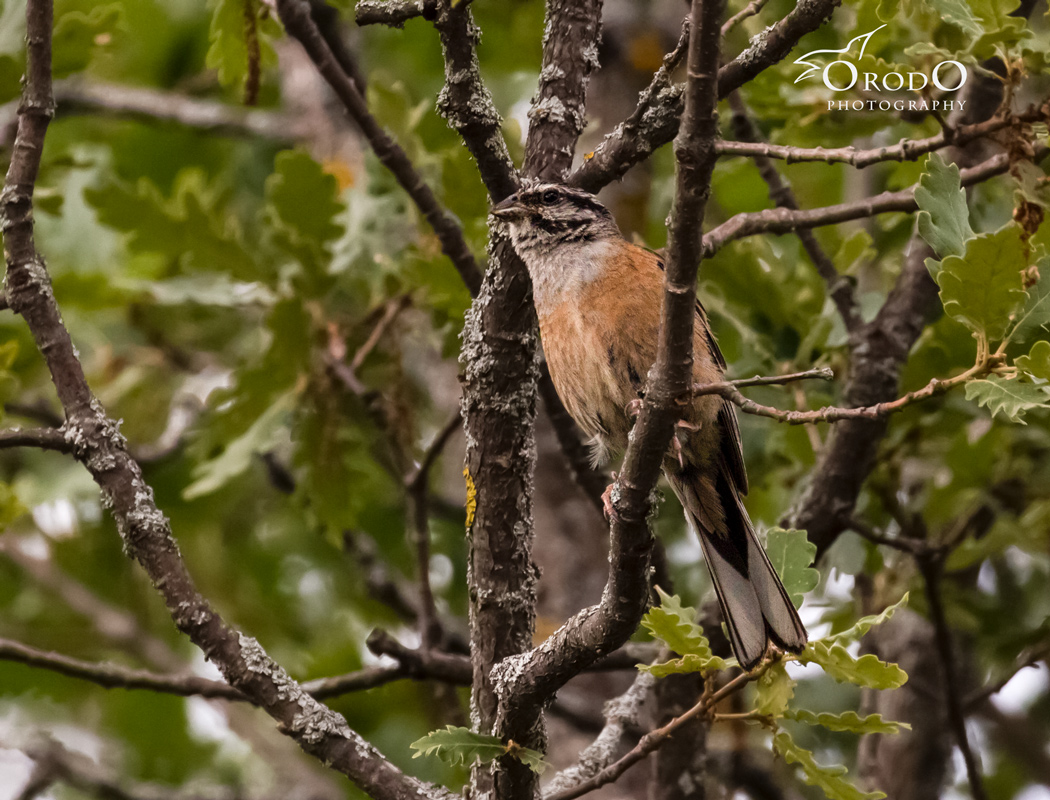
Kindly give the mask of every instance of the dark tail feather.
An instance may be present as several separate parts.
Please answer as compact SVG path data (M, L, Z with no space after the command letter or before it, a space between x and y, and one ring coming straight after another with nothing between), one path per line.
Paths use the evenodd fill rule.
M720 519L716 509L707 514L701 503L696 480L689 480L691 475L680 473L668 476L673 488L686 510L687 518L699 536L704 556L710 571L734 652L743 669L750 669L762 658L770 641L788 652L801 652L807 641L807 634L795 608L760 543L737 493L723 473L716 478L714 489L724 513L724 520Z

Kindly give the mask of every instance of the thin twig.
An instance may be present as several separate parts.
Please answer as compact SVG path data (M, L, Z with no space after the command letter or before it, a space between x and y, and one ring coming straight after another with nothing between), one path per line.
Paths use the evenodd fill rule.
M61 429L53 428L37 428L33 429L13 429L0 431L0 449L23 447L31 447L60 452L68 454L72 453L74 449L73 443L66 439Z
M916 556L924 555L930 552L931 548L926 541L905 537L891 537L881 533L872 526L857 517L852 517L849 522L849 528L862 537L876 544L883 545Z
M737 405L744 412L773 419L793 425L856 419L879 419L901 410L909 405L946 392L954 387L987 374L993 369L994 363L990 361L973 367L958 376L943 380L935 378L922 388L908 393L893 401L866 407L852 408L826 407L812 411L785 410L759 404L743 396L733 381L694 385L693 390L695 395L713 394L721 396Z
M834 380L834 372L829 368L825 367L777 376L756 376L751 378L739 379L712 384L694 384L694 391L697 395L713 393L708 390L714 386L730 386L738 388L757 386L780 385L804 380L817 379L828 381Z
M1000 691L1020 672L1047 660L1050 655L1050 643L1045 645L1026 648L1018 657L1014 667L1007 676L975 692L965 699L962 704L964 712L968 715L973 712L982 704Z
M417 579L420 599L418 620L423 650L436 648L442 640L443 632L437 611L430 578L430 564L429 487L428 482L430 470L453 433L462 427L461 415L458 408L432 442L415 474L405 481L405 485L412 507L413 532L412 537L415 546Z
M924 579L931 620L934 624L936 641L944 675L944 691L950 723L965 764L973 800L988 800L978 762L969 742L956 669L956 657L953 646L951 633L945 614L940 593L940 582L943 566L943 558L921 558L916 561Z
M721 36L724 37L735 27L745 19L758 14L769 0L751 0L745 7L730 18L722 25L721 32Z
M741 673L716 692L704 695L694 706L662 727L655 729L644 735L632 750L588 779L570 788L544 796L542 800L572 800L617 780L628 769L656 750L676 732L682 725L699 716L707 714L723 700L763 674L765 670L761 669L748 673Z
M812 209L798 210L776 208L738 214L713 229L704 236L704 255L709 257L730 241L762 233L782 234L793 233L801 229L819 227L891 212L912 212L918 208L914 196L917 185L895 192L886 192L861 200ZM1010 165L1008 154L1001 154L990 158L974 167L961 170L961 184L965 187L979 183L1006 172ZM1037 147L1036 159L1042 158L1049 151L1045 146Z
M382 337L400 313L411 305L411 295L403 294L387 302L384 306L380 318L371 331L365 342L357 350L351 360L349 368L353 373L358 372L367 358L378 344Z

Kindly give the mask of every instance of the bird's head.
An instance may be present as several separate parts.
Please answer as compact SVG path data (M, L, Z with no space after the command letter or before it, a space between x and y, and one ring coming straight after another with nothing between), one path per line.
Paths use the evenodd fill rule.
M601 241L621 235L612 215L593 195L581 190L558 184L543 183L523 188L492 208L491 215L508 225L515 248L524 256L531 251L543 253L556 248Z

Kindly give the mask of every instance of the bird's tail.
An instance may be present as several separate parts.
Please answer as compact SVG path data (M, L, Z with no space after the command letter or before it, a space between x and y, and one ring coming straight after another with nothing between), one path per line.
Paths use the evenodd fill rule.
M735 655L744 669L751 669L764 655L770 641L787 652L800 653L807 641L807 633L795 608L759 541L738 493L723 470L718 470L718 476L712 483L688 468L668 476L671 485L686 511L686 518L699 536L704 557L707 562Z

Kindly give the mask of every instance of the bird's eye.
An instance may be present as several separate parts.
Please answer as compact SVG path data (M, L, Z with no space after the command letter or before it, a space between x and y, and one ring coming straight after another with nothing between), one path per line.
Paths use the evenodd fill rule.
M541 200L544 205L552 205L558 202L559 197L558 192L552 189L545 190L541 196Z

